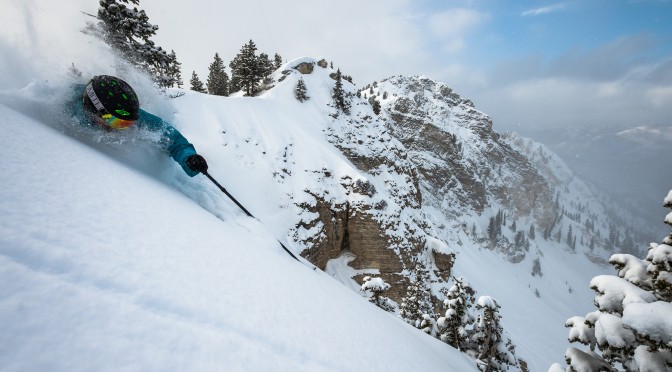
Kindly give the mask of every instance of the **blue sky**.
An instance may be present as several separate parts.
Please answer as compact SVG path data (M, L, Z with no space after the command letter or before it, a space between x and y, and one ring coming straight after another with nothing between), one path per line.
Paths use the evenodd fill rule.
M647 34L653 37L658 36L662 42L671 35L672 27L667 14L667 23L661 14L672 11L672 2L648 1L591 0L582 1L552 3L547 1L522 2L517 6L504 5L500 2L494 1L483 2L484 7L477 7L492 15L491 22L485 27L484 35L496 35L503 43L497 48L497 42L489 45L496 49L492 56L498 59L542 52L548 58L558 57L570 50L578 48L588 50L610 43L619 38L642 34ZM668 53L670 45L668 40Z
M641 1L597 0L565 2L531 1L517 1L515 5L498 1L475 1L472 9L483 13L487 19L472 37L468 50L460 55L469 61L477 63L484 68L491 68L497 63L537 56L546 62L566 56L586 55L621 41L623 57L626 61L609 61L613 63L634 62L670 57L672 49L672 1ZM436 1L435 6L440 10L441 3Z
M349 0L308 2L304 0L220 0L140 0L140 6L159 29L153 40L167 50L174 50L182 64L183 80L188 81L193 70L205 81L208 67L216 52L228 63L248 40L254 40L260 51L272 55L277 52L287 60L305 57L327 58L360 86L395 75L424 75L447 84L460 94L473 100L477 108L492 116L497 131L516 130L524 134L526 128L603 125L619 128L643 125L670 126L672 116L672 0L573 0L569 1L433 0ZM0 0L1 14L0 48L23 41L36 48L24 48L24 53L38 54L40 43L62 43L62 55L49 57L77 63L81 51L62 37L64 31L78 32L87 19L80 11L97 13L98 0L72 0L60 7L48 0ZM12 69L9 62L0 60L0 69Z
M421 3L424 11L453 13L444 23L460 23L459 19L471 19L455 34L462 38L462 48L450 47L457 36L446 38L446 34L434 33L432 58L454 67L452 72L437 70L437 79L447 83L474 100L479 108L494 117L496 128L520 129L543 126L592 125L613 125L619 127L641 125L671 125L671 113L668 103L672 98L672 1L589 0L585 1L527 1L505 2L493 0L459 2L434 1Z

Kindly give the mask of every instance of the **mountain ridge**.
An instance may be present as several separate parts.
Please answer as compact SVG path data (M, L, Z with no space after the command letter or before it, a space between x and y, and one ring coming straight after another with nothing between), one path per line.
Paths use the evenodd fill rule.
M330 103L330 88L310 86L314 79L334 87L333 69L315 67L309 75L292 69L294 62L286 64L283 82L274 87L288 94L299 77L307 82L309 95L316 96L319 103L326 103L329 120L321 128L329 142L341 151L357 170L354 174L338 174L330 169L322 169L315 173L330 186L314 192L305 190L313 199L301 205L306 214L291 228L293 239L299 239L303 255L322 269L332 264L332 273L351 288L358 288L366 277L374 274L392 285L386 296L395 301L397 310L411 283L425 277L433 314L439 315L445 290L456 273L474 282L473 275L460 268L460 257L468 250L493 250L512 263L531 264L534 258L549 266L547 249L559 247L571 261L583 261L582 267L592 267L584 275L604 269L614 239L635 239L623 236L616 229L620 222L611 221L595 198L594 190L575 180L574 174L564 166L565 173L558 175L547 169L545 174L532 159L561 161L544 147L537 155L524 151L519 137L501 135L492 130L492 122L488 116L475 109L473 102L462 98L446 85L424 77L394 77L362 88L343 82L352 105L350 114L343 113ZM505 226L489 237L489 225L498 212L503 212ZM424 143L435 138L434 153L413 148L412 144ZM382 108L380 117L373 112L372 99L378 100ZM565 286L571 298L581 284L573 283ZM430 135L419 141L415 133L429 131ZM333 273L333 267L341 267L349 276ZM403 85L404 94L393 90L394 83ZM403 129L404 124L416 125L423 130ZM450 172L438 177L431 177L438 169ZM537 228L538 237L530 240L529 231ZM318 63L317 59L301 59L301 63ZM528 190L520 190L519 185L533 186ZM519 291L532 285L520 283ZM575 270L567 266L565 276ZM476 291L487 291L487 284ZM440 245L431 244L437 237Z

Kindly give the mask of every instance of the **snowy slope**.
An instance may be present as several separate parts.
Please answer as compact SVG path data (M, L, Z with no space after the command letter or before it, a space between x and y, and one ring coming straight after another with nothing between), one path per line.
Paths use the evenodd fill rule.
M117 345L106 357L86 361L96 367L121 360L117 352L134 359L123 363L149 369L182 364L187 369L210 369L224 363L245 370L263 370L274 364L293 370L349 370L397 365L399 371L417 368L410 355L426 353L427 371L452 365L458 371L475 365L452 348L398 322L328 276L314 272L292 261L274 239L279 238L297 253L302 249L286 238L303 212L297 205L311 200L305 190L324 193L337 201L348 198L339 182L344 177L371 179L379 190L377 197L390 197L385 184L356 168L325 136L334 125L328 115L332 80L325 71L304 76L312 100L300 105L291 92L298 76L295 72L261 97L214 97L187 91L184 96L167 101L137 79L137 88L149 92L142 96L144 108L172 121L209 161L211 173L265 225L249 220L203 177L188 178L173 162L154 149L151 136L132 131L111 135L83 130L69 122L56 126L47 120L58 116L58 102L37 93L45 90L39 85L1 96L13 110L4 107L2 125L7 128L2 149L16 158L3 164L5 174L17 174L2 186L2 235L13 237L2 245L9 267L18 266L7 277L33 291L56 293L21 300L39 310L58 308L47 317L14 311L1 322L20 327L8 334L26 340L12 345L25 348L24 354L8 349L18 363L25 363L35 346L56 351L43 357L47 364L71 354L77 357L61 369L79 369L84 345ZM560 361L567 346L564 320L590 310L593 294L588 285L590 279L605 269L588 261L583 255L568 254L566 246L537 238L523 263L512 264L499 254L471 241L459 224L486 226L489 209L480 216L470 211L453 220L431 208L424 209L429 221L450 225L438 235L458 254L453 274L465 277L481 295L492 295L502 305L503 323L517 347L517 355L526 360L532 371L544 370L553 362ZM347 266L334 262L329 273L354 290ZM255 349L268 350L269 365L260 358L252 359L261 366L244 364ZM68 302L63 303L52 281L69 288ZM544 277L531 277L533 258L539 258ZM60 334L72 334L72 347L61 345ZM90 324L109 324L110 329L90 331ZM53 96L63 95L64 86L51 87ZM368 127L352 134L366 139ZM138 327L144 330L140 339L132 335ZM30 319L33 328L27 327L18 317ZM405 180L386 179L403 187ZM220 355L218 344L231 351ZM33 119L20 116L15 110L29 114ZM325 179L324 169L335 176ZM35 111L35 100L44 109ZM98 315L97 307L109 309ZM377 321L362 320L370 315ZM44 344L34 341L38 334Z
M188 178L173 162L154 149L151 136L131 131L115 136L81 130L69 123L53 123L60 115L57 101L72 81L65 72L72 62L84 72L83 80L94 74L116 74L108 48L78 32L85 19L79 12L80 1L64 4L42 4L16 42L3 37L0 85L1 170L5 176L0 179L0 282L10 284L0 287L0 369L15 370L378 370L472 370L475 362L374 307L335 280L297 264L278 246L277 237L297 253L304 247L290 240L311 232L294 230L297 222L313 218L298 205L315 202L305 190L329 197L334 204L354 198L340 183L343 178L372 181L378 191L375 202L414 191L402 173L382 172L374 176L356 168L332 142L346 138L360 155L407 151L364 114L372 115L370 106L357 107L354 122L332 119L330 70L303 76L311 99L301 105L292 95L299 74L293 73L260 97L215 97L189 92L173 101L159 95L146 78L130 73L124 76L138 91L145 109L171 121L209 161L211 173L261 221L264 226L246 217L203 177ZM542 240L540 230L523 262L514 264L466 236L474 223L483 234L489 218L502 205L487 205L481 214L465 209L441 211L425 205L420 212L403 209L391 199L383 217L426 217L428 224L441 227L437 234L457 256L453 274L465 277L481 295L491 295L502 305L503 325L532 371L545 371L552 362L560 361L568 346L565 319L591 311L594 293L587 287L592 277L612 270L588 261L584 246L575 254L563 244ZM355 291L354 274L342 261L332 260L329 273ZM41 26L40 18L67 19L72 28L54 33ZM543 277L530 275L534 258L540 259ZM408 162L394 158L395 166L408 167ZM470 135L463 127L456 133Z
M473 370L473 361L435 339L429 338L366 302L330 278L293 261L278 245L273 234L229 205L203 177L188 179L171 161L156 154L129 166L137 154L126 144L101 141L82 133L70 134L70 128L55 128L0 104L0 147L2 151L0 194L0 321L0 358L3 370L271 370L304 371L419 370ZM198 204L219 211L219 219ZM156 171L149 176L143 170L150 166ZM215 170L227 169L213 160ZM181 183L180 192L172 185Z

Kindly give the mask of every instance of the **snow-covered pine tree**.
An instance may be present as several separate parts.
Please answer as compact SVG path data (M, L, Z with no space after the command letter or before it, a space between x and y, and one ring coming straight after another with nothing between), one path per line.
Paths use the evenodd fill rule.
M536 236L535 227L533 222L530 226L528 233L528 235L529 239L534 240Z
M381 105L379 101L373 96L371 96L368 100L372 107L373 111L375 115L379 115L381 111Z
M176 86L181 89L183 82L181 76L181 63L177 61L176 53L172 50L167 60L163 62L159 60L154 61L155 80L160 88L167 88Z
M429 292L425 284L428 280L429 276L425 269L420 264L415 268L416 277L415 281L411 282L404 297L400 306L400 316L403 320L426 333L434 336L437 331L434 312Z
M174 85L181 89L184 84L182 79L181 72L181 63L177 60L176 53L171 49L170 58L173 63L169 67L169 75L174 81Z
M207 93L207 91L205 88L203 83L199 78L195 71L192 72L192 77L190 81L191 86L190 89L201 93Z
M216 52L213 62L209 65L209 74L207 80L207 89L209 94L213 95L224 96L228 96L229 92L229 77L225 71L225 67L223 61Z
M402 299L400 307L400 317L406 322L417 328L419 326L421 314L419 308L419 298L421 297L422 287L418 281L416 281L411 283L407 289L406 294Z
M439 330L439 338L443 341L460 350L467 350L469 347L468 343L473 324L475 319L471 311L474 301L475 292L464 278L460 277L453 277L454 283L452 287L447 291L444 303L446 310L444 317L440 317L437 322Z
M156 34L159 27L150 23L144 10L140 10L136 7L131 9L125 5L131 3L139 6L139 0L99 0L100 5L97 15L99 32L93 31L94 35L102 37L105 42L118 52L120 56L133 65L144 71L148 72L161 87L171 87L177 84L180 79L174 72L180 68L174 53L170 54L156 45L150 38ZM90 25L89 31L96 27Z
M307 93L307 88L305 83L303 79L301 77L297 83L295 90L295 96L300 102L304 102L310 98Z
M280 68L282 66L283 62L282 57L277 53L275 53L274 58L274 67L276 70Z
M629 254L613 254L609 261L616 269L618 276L603 275L593 278L590 285L597 294L594 302L598 310L588 314L584 317L576 316L567 320L566 327L570 328L569 341L588 345L591 351L586 353L571 346L565 354L565 360L571 369L577 371L607 371L620 364L626 371L672 371L672 277L672 233L664 238L661 244L651 243L645 259L641 259ZM664 200L664 206L672 210L672 190ZM672 226L672 212L663 221ZM552 368L557 369L562 367L556 364ZM594 352L597 347L602 354ZM615 241L614 235L609 239Z
M368 276L364 278L364 282L361 287L361 291L371 292L371 296L369 301L384 310L390 312L394 312L395 308L387 297L381 296L382 294L390 288L390 285L381 278L372 278Z
M230 92L236 92L240 90L244 90L246 95L252 96L258 92L259 83L263 76L263 72L261 68L256 54L257 48L253 40L251 40L246 44L242 46L240 51L229 65L231 69Z
M478 300L476 307L480 312L474 328L475 332L472 339L477 345L477 357L479 365L479 369L483 371L499 371L506 370L506 366L516 366L515 347L512 342L506 335L500 323L501 317L499 310L500 306L495 299L489 296L481 296Z
M539 257L536 257L533 261L532 275L533 277L537 275L540 277L544 276L543 275L542 271Z
M258 65L260 70L260 74L265 84L270 84L271 80L270 81L270 76L275 70L275 66L266 53L260 53L258 57Z
M336 83L333 89L332 95L336 108L347 115L349 115L351 106L346 96L346 94L343 88L342 75L340 69L338 69L335 76Z

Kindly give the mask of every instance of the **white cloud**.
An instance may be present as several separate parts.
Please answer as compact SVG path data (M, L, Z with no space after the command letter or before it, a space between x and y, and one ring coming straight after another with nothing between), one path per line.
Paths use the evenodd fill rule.
M288 60L306 56L325 58L361 84L397 74L422 73L424 64L430 59L427 37L423 34L421 18L414 11L415 3L411 0L372 1L346 0L335 2L307 2L299 0L258 0L246 2L227 0L216 2L204 0L194 0L187 2L180 0L143 0L141 4L153 23L157 24L160 28L154 40L166 49L174 49L183 67L183 77L194 69L203 80L207 74L207 66L211 63L216 51L228 63L248 40L254 40L260 51L272 55L277 52Z
M541 15L548 14L560 11L566 8L566 5L562 3L558 4L556 4L552 5L528 10L521 13L521 16L537 16Z
M432 14L428 18L428 25L434 37L442 42L445 51L451 53L459 51L465 46L465 38L468 33L486 21L490 17L486 14L471 9L455 8Z
M495 131L514 130L524 134L528 129L550 127L566 127L590 125L608 125L622 128L640 125L670 125L670 112L666 105L672 100L672 88L628 80L626 75L609 81L598 82L587 79L560 77L546 77L521 80L502 86L493 86L476 93L474 101L479 109L489 114L493 118Z
M669 107L670 102L672 102L672 87L668 86L662 86L660 87L654 87L650 89L646 94L646 96L650 101L654 107L659 109ZM672 121L672 119L669 120Z

